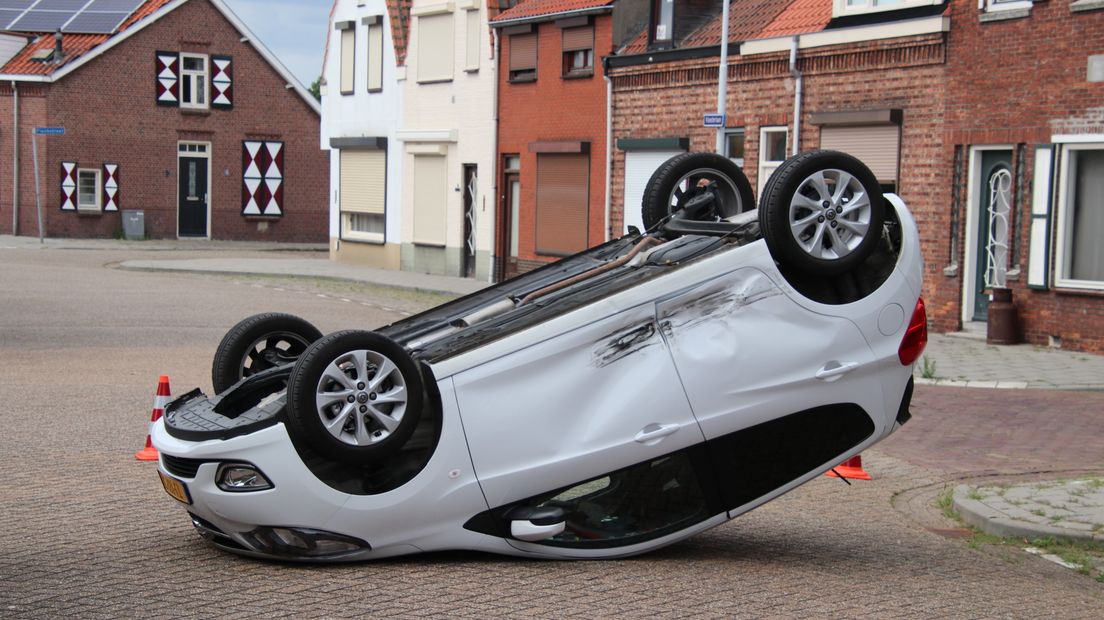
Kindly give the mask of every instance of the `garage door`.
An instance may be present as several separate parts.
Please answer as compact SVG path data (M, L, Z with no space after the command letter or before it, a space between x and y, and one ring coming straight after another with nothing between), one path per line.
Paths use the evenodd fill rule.
M897 179L899 148L899 127L895 125L869 125L867 126L844 126L834 127L826 126L821 129L821 148L843 151L856 157L866 164L874 173L880 183L895 183Z
M644 228L641 213L641 207L645 186L654 171L668 159L685 151L678 150L665 150L663 151L626 151L626 158L624 216L623 232L627 232L629 226L635 226L643 232Z

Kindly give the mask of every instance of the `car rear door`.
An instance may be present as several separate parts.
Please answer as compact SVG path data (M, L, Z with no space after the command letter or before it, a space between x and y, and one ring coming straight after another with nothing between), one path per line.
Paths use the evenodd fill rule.
M836 464L843 454L884 429L884 399L873 354L858 328L847 318L812 311L794 302L780 285L759 268L744 267L658 302L657 317L660 332L668 345L692 409L704 433L727 508L739 512L780 493L808 473Z

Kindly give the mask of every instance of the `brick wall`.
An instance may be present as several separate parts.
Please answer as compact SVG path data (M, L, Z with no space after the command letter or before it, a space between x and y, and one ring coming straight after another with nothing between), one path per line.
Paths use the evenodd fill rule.
M949 223L949 184L942 179L945 148L942 141L943 121L945 50L942 34L899 40L801 51L800 66L804 74L801 143L802 151L819 147L820 131L808 118L814 113L853 110L901 109L903 114L898 191L916 217L924 243L926 278L924 295L935 302L928 306L934 329L952 329L948 306L956 292L948 291L941 274L945 253L938 239ZM613 138L690 137L690 151L714 151L715 130L702 127L702 114L715 111L717 59L708 59L611 70L614 83ZM754 189L758 184L759 130L761 126L788 125L792 141L794 82L788 70L788 53L778 53L731 59L727 102L728 126L746 128L745 171ZM625 152L614 150L612 179L613 228L620 230L624 208L640 208L636 205L624 205Z
M45 99L20 98L24 130L33 124L29 112L44 106L43 124L66 126L67 135L40 140L47 235L59 237L110 237L122 228L120 213L85 215L59 211L59 162L76 160L81 167L99 167L105 162L119 163L121 208L144 210L147 236L175 238L177 231L177 141L184 140L210 142L211 162L210 229L213 238L324 242L327 237L328 158L319 148L319 117L296 93L285 88L285 82L209 2L188 2L95 60L44 89ZM233 108L192 113L155 104L155 52L159 50L231 55L233 59ZM284 216L279 218L246 218L241 215L242 173L242 140L281 140L285 142ZM10 232L10 169L0 173L0 221L8 213L7 223L0 222L0 231ZM32 180L24 180L20 188L21 219L35 208ZM0 122L10 126L11 102L9 86L0 93ZM32 166L29 143L21 152L24 179ZM35 231L21 223L20 234L31 234Z
M535 24L538 34L538 58L537 81L527 83L509 83L509 36L501 36L502 46L499 58L499 126L498 151L499 155L516 154L521 158L520 184L521 188L519 227L519 271L527 270L556 258L536 255L535 247L536 189L536 153L529 152L529 143L539 141L586 141L590 143L590 167L588 233L589 244L594 245L605 241L606 83L602 76L601 58L612 53L612 24L610 15L600 15L593 18L595 30L594 75L586 78L562 78L562 48L561 29L551 22ZM502 161L498 165L501 179ZM504 252L500 246L497 251L500 255Z
M1050 143L1053 134L1104 133L1104 83L1087 81L1087 56L1104 53L1104 11L1072 12L1069 2L1036 2L1026 18L983 22L975 1L955 0L952 7L952 28L949 36L945 150L941 176L952 178L951 148L959 144L967 153L970 147L984 145L1023 145L1025 182L1013 190L1025 192L1019 200L1017 240L1020 251L1018 265L1025 275L1009 283L1018 310L1021 332L1027 342L1047 345L1053 336L1060 339L1062 348L1104 352L1104 293L1069 290L1038 291L1026 288L1028 245L1035 145ZM960 316L963 272L970 267L970 257L964 256L966 226L959 231L959 274L951 279L933 272L929 280L940 280L940 288L959 295L946 295L944 314ZM947 239L950 229L945 228L935 233Z

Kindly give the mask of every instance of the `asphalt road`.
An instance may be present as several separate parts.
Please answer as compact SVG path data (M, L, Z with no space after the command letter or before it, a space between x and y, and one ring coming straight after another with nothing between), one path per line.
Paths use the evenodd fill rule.
M322 330L382 325L433 300L329 283L122 271L109 266L129 257L112 251L20 248L0 252L0 617L330 617L363 616L562 617L931 616L1096 618L1104 615L1104 585L1036 558L995 556L929 531L931 515L915 518L931 500L923 491L974 472L1026 472L1051 462L1034 445L1055 412L1047 403L1020 407L1015 424L999 424L1007 408L976 391L959 394L951 388L926 388L918 393L915 421L881 447L863 456L876 480L851 486L824 477L737 520L664 550L631 560L590 562L525 561L471 553L437 554L357 565L309 566L260 562L218 552L195 535L182 508L162 491L153 464L134 461L133 453L142 446L158 374L169 374L176 395L196 386L210 388L210 356L224 331L244 316L261 311L289 311L314 321ZM1064 396L1063 435L1045 446L1072 445L1094 429L1102 400L1095 395ZM1055 462L1062 468L1104 469L1104 457L1097 445L1101 435ZM962 430L970 424L1000 432L972 433ZM1019 464L1020 454L1032 454L1031 464Z

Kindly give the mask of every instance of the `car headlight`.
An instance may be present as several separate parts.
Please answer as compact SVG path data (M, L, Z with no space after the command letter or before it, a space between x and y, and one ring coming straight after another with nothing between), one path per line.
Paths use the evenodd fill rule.
M223 463L218 468L215 479L217 485L221 490L229 492L246 492L264 490L273 488L272 484L259 469L249 463Z

